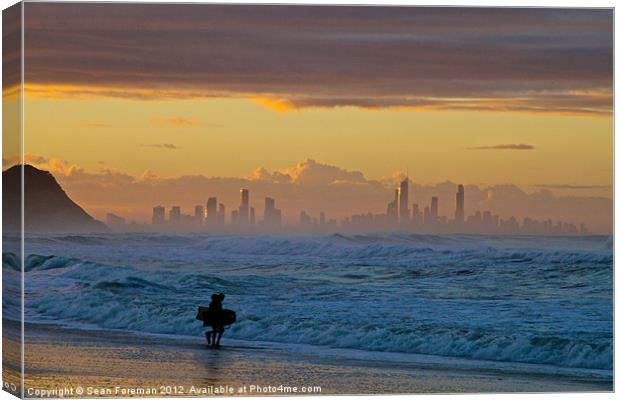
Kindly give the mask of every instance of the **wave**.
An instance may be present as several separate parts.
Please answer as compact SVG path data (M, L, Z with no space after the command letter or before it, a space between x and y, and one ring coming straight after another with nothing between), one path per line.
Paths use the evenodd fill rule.
M241 315L239 324L233 326L232 331L236 337L251 340L269 340L273 338L283 342L296 343L300 342L342 348L362 349L372 351L383 351L459 357L483 360L521 362L583 368L604 369L611 369L613 365L613 347L610 340L595 342L548 335L525 336L511 335L496 335L481 329L470 330L437 328L431 328L412 330L382 327L375 324L369 324L354 330L330 324L308 328L309 323L288 324L275 320L254 319Z
M91 235L82 240L72 236L41 236L29 244L30 254L25 258L26 317L29 322L44 322L161 334L200 335L203 328L195 318L196 305L207 304L211 292L227 293L227 306L237 311L238 322L230 327L227 336L239 339L320 345L342 348L465 357L474 359L538 363L570 367L612 369L612 301L613 253L607 248L608 238L547 238L413 235L395 234L315 237L262 237L195 235ZM4 252L3 259L4 280L19 279L20 261L14 253Z

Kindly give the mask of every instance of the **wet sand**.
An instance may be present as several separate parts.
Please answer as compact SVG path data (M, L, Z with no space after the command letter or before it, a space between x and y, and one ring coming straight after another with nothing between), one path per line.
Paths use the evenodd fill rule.
M78 330L39 324L26 324L25 375L25 397L116 397L176 395L180 396L237 395L343 394L518 392L546 392L613 391L611 376L574 372L563 375L543 371L531 372L468 368L467 364L450 366L449 359L428 357L419 362L407 355L386 360L373 359L364 352L319 350L307 347L300 351L291 350L294 346L264 344L223 339L222 349L207 349L203 338L134 335L126 332ZM3 346L19 346L19 324L5 320ZM2 373L5 382L19 381L15 362L10 362Z

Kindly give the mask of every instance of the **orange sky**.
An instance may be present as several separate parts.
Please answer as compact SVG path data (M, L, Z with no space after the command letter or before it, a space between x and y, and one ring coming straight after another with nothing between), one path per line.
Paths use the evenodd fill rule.
M386 182L407 168L414 182L429 185L447 180L483 186L513 183L529 193L547 189L556 196L611 198L613 150L611 10L374 8L370 7L300 7L27 3L25 7L25 153L34 161L68 177L74 171L95 175L172 178L188 175L235 178L249 177L260 166L268 171L287 170L308 158L349 171L360 171L366 180ZM19 111L19 98L14 95L11 56L7 58L3 114ZM15 148L5 136L4 166L14 161ZM67 190L87 196L78 184L66 178ZM5 118L4 132L17 127L18 119ZM144 211L125 211L140 218ZM100 197L115 196L103 189Z

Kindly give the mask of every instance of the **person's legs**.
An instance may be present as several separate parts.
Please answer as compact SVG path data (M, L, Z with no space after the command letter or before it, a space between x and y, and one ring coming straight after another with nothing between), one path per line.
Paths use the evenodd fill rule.
M219 327L215 330L214 345L215 347L219 347L221 338L224 331L223 327Z
M208 331L206 332L205 333L206 337L208 346L209 345L211 345L212 341L211 339L214 332L212 331Z

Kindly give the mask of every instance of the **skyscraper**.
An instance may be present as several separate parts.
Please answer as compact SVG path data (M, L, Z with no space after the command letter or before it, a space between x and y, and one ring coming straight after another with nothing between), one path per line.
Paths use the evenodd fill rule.
M265 198L264 218L263 223L266 228L276 228L280 227L281 223L281 211L275 207L275 199L268 197Z
M406 179L401 182L398 191L398 207L399 219L400 223L408 223L410 218L409 210L408 205L408 182L409 180L407 175Z
M275 201L274 199L269 197L265 197L264 216L264 221L268 221L270 218L275 208Z
M435 219L438 217L438 198L437 196L433 196L431 199L431 217Z
M157 227L161 227L164 224L165 220L165 208L162 206L155 206L153 208L152 221L152 225Z
M181 208L178 206L172 206L172 207L169 213L169 219L171 224L180 224L181 220Z
M459 184L458 186L458 190L456 194L456 199L455 222L458 224L463 224L464 220L465 212L464 213L465 199L464 186Z
M218 219L217 206L217 198L215 197L210 197L207 201L206 207L207 211L206 216L206 222L207 226L214 226L219 223L218 222L219 218Z
M220 203L218 207L217 220L218 225L222 226L225 225L226 218L226 214L225 205L221 203Z
M239 224L246 225L249 223L249 190L244 188L243 187L240 191L241 203L238 210L237 221Z
M399 188L395 189L395 193L393 201L389 202L387 206L387 215L388 223L393 225L397 224L398 220L398 208Z
M204 207L201 205L196 205L195 208L194 218L197 225L202 226L204 222L204 216L205 212L204 211Z

